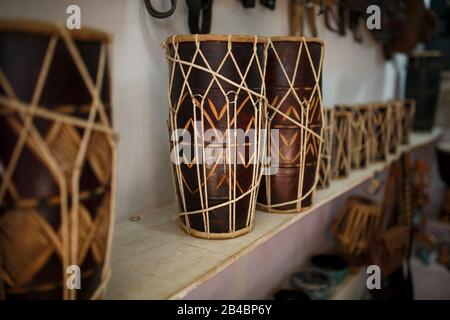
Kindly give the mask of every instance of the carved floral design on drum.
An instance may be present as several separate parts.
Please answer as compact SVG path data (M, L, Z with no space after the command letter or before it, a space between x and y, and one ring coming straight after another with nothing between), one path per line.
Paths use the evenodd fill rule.
M110 275L109 256L114 208L116 152L116 143L111 121L110 77L107 47L110 40L108 35L91 29L71 32L62 27L52 24L18 21L1 21L0 26L0 131L0 165L4 170L0 177L0 279L4 286L4 298L25 299L82 299L99 298L103 293ZM77 265L82 269L80 290L69 290L66 285L67 269L71 265Z

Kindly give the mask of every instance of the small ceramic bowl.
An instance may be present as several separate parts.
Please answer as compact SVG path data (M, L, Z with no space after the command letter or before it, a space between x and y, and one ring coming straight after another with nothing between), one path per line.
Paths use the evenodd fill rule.
M348 273L348 263L342 258L336 255L326 254L322 254L320 255L316 255L311 258L311 263L314 268L327 274L332 280L334 285L338 285L344 280Z
M301 290L305 292L309 295L311 299L316 300L325 300L330 298L333 290L333 283L330 277L325 273L320 271L313 268L308 268L296 273L291 277L290 281L293 287L297 289Z

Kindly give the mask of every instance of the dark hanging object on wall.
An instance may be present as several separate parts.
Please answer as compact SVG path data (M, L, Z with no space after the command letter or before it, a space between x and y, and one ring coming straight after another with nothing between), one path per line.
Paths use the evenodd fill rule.
M316 16L314 12L315 8L312 0L290 0L288 9L289 17L289 29L290 27L289 35L298 35L303 36L305 35L304 31L305 13L309 28L311 32L312 37L317 37L317 31Z
M110 37L102 32L86 28L70 31L64 27L48 23L24 21L0 21L0 162L5 171L0 176L0 284L4 284L3 294L6 299L24 300L35 299L92 299L101 297L109 276L109 253L113 215L115 187L115 140L113 135L110 78L108 52ZM82 271L81 290L71 290L66 286L69 265L78 265Z
M326 28L330 31L338 34L342 36L346 36L346 28L345 24L346 18L345 14L346 14L345 8L336 0L336 4L325 5L324 15L325 13L324 19Z
M365 18L367 7L371 4L370 1L364 0L336 0L337 4L336 6L328 5L325 10L325 26L331 31L339 34L345 37L347 28L353 33L353 37L356 42L362 42L362 37L359 30L362 18Z
M408 0L405 5L404 14L405 16L404 23L395 27L390 41L384 46L384 51L386 59L390 59L395 52L398 52L408 54L412 52L418 42L426 42L430 41L437 28L437 18L435 14L432 10L426 9L423 0Z
M441 52L437 51L424 51L411 54L409 59L406 86L405 97L416 100L416 112L413 127L413 131L429 131L433 129L435 114L437 106L440 84L440 72L442 67Z
M152 5L151 0L144 0L145 5L147 10L152 17L160 19L166 18L171 16L174 12L176 8L177 4L177 0L171 0L171 7L169 10L161 12L162 11L157 11Z
M211 24L212 12L212 8L213 0L186 0L186 4L188 8L188 23L191 34L206 34L210 32ZM147 10L152 17L160 19L167 18L171 16L176 9L177 5L177 0L171 0L171 8L166 11L157 11L153 6L150 0L144 0L145 5ZM250 2L252 1L247 1L243 0L243 2Z
M188 7L188 21L190 32L193 34L209 34L211 26L212 10L213 0L185 0ZM201 19L201 24L199 23Z
M381 25L379 29L373 29L369 30L374 39L379 42L385 44L389 42L398 30L402 30L405 26L407 22L405 16L405 12L406 0L378 0L371 3L379 6L380 10L381 19L380 20ZM370 17L366 14L366 19Z
M276 4L276 0L260 0L261 5L269 9L274 10L275 10Z

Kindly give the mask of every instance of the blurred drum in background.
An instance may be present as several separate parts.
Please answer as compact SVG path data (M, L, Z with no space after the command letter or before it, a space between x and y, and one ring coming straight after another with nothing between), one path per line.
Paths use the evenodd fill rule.
M349 113L338 108L335 108L334 117L334 139L332 147L332 178L335 179L347 177L349 175L351 168L351 136L350 115Z
M390 110L385 103L376 102L372 104L372 127L373 133L371 147L371 153L372 161L375 162L386 161L389 151L388 144L388 140L390 133Z
M323 137L323 142L320 161L319 172L319 177L317 187L319 189L323 189L329 187L332 176L331 164L332 158L332 149L334 137L334 108L325 108L324 111Z
M102 296L110 274L109 259L114 208L116 153L116 144L112 127L111 93L108 48L110 37L105 33L86 28L78 31L69 31L65 28L53 24L19 21L0 21L0 161L3 172L0 176L0 277L4 286L4 298L9 299L94 299ZM80 290L71 290L80 286Z

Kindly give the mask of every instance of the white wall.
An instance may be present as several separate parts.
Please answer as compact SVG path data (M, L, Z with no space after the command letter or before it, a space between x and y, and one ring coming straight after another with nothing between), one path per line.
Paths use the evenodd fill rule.
M65 9L70 4L78 4L81 8L83 26L89 25L101 28L113 34L114 42L112 47L113 59L113 89L116 127L120 135L119 156L119 186L117 203L119 216L123 217L148 208L157 208L174 201L174 194L169 166L166 121L167 117L166 66L160 43L172 34L188 33L185 1L178 1L179 7L173 16L165 20L158 20L149 16L145 10L143 1L133 0L16 0L0 2L0 18L20 18L43 19L65 23L66 16ZM372 40L368 34L364 34L364 44L355 43L350 34L344 38L328 32L320 21L319 34L326 42L323 78L323 100L326 107L338 103L353 103L391 98L394 94L394 67L392 63L385 63L380 47ZM245 10L237 0L215 0L214 5L211 33L240 34L283 35L288 32L287 7L288 0L278 0L276 12L258 6L254 9ZM164 8L169 1L153 0L155 5Z

